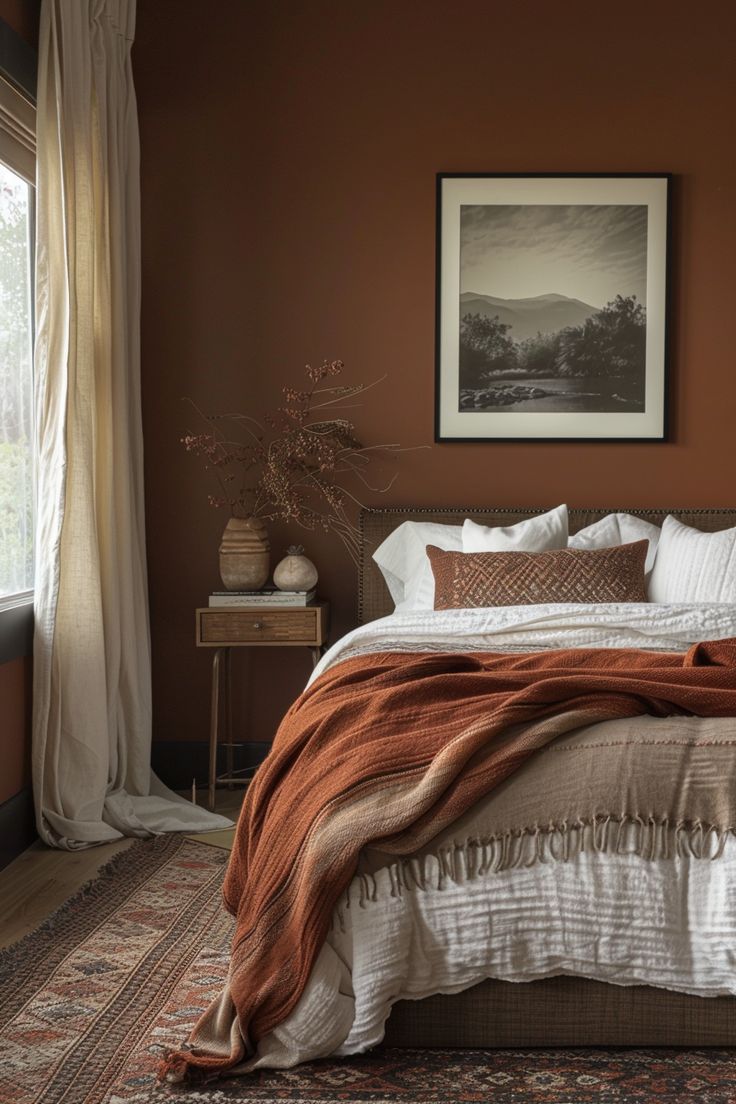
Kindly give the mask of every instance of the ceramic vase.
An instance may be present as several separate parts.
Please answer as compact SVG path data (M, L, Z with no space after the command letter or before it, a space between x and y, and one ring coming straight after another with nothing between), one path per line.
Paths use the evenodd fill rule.
M262 520L256 517L239 518L233 517L226 523L219 550L220 575L225 588L229 590L256 590L262 588L268 579L270 570L270 547L266 527Z
M274 571L274 584L282 591L309 591L315 586L318 578L318 573L314 564L303 554L304 550L302 546L289 546L286 557L280 561Z

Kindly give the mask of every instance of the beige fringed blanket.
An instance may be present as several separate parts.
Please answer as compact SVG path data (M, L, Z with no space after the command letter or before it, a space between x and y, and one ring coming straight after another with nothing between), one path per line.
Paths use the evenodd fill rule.
M634 853L650 860L685 855L713 859L720 857L728 834L736 832L736 720L687 716L655 718L646 715L583 727L539 750L524 766L409 858L399 858L378 844L363 850L358 867L361 898L375 899L375 871L388 867L395 892L432 886L441 889L445 879L476 875L547 861L565 860L582 851ZM512 729L498 742L515 739Z
M225 882L225 903L237 918L228 986L196 1026L188 1046L166 1058L162 1072L171 1080L180 1080L188 1070L225 1071L252 1054L258 1040L286 1019L298 1001L329 928L334 910L356 871L360 852L371 843L398 857L411 856L452 825L552 741L597 722L643 716L736 717L736 639L696 645L686 655L612 649L573 649L525 655L380 653L347 660L320 676L295 704L282 723L271 752L247 793ZM732 787L713 784L700 809L694 808L671 787L659 806L653 780L638 786L644 756L662 751L632 746L622 758L602 747L548 753L550 763L560 755L556 786L538 780L550 793L543 817L530 806L510 810L511 821L498 820L501 864L516 861L511 851L514 830L539 847L543 828L556 825L566 846L571 827L569 796L574 795L575 822L581 831L610 832L612 820L621 815L647 826L652 847L657 847L657 821L665 820L677 832L725 831L733 824ZM685 780L688 768L674 752L667 769Z

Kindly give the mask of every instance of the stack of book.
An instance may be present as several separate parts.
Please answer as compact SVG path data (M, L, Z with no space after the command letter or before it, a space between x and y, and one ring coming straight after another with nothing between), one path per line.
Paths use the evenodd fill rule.
M282 591L272 586L258 590L234 591L214 591L209 598L209 607L216 607L294 607L305 606L314 601L316 594L316 588L306 591Z

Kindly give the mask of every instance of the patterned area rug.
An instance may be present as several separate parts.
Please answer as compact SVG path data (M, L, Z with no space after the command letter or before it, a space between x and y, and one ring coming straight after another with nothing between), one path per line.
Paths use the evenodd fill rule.
M114 860L95 880L24 941L0 955L0 1104L218 1104L299 1101L303 1104L433 1104L483 1102L503 1104L729 1104L736 1100L736 1054L726 1050L619 1050L456 1051L380 1050L355 1059L316 1062L290 1071L272 1072L181 1088L158 1084L155 1073L162 1051L180 1043L225 976L232 922L220 908L220 889L227 851L176 837L137 843Z

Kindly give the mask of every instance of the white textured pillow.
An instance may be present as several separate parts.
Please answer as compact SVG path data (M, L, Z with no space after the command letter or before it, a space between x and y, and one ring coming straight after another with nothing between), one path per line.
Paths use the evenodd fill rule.
M656 603L736 603L736 528L709 533L688 526L669 515L664 522L649 587L649 600Z
M612 513L569 537L568 547L591 550L607 547L612 547L647 539L649 544L645 566L645 576L648 578L653 568L661 531L659 527L633 515L624 513Z
M430 544L448 551L462 551L462 526L427 522L415 522L407 521L398 526L382 543L373 554L373 558L381 571L395 605L396 612L434 609L434 578L429 560L426 554L426 547Z
M563 549L568 545L568 510L566 505L562 505L544 514L533 517L508 527L487 527L466 519L462 528L462 551L467 553L474 552L502 552L523 551L530 552Z

